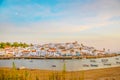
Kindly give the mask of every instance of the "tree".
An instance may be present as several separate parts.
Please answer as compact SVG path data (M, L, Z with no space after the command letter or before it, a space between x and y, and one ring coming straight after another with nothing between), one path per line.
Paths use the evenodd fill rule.
M23 43L21 41L19 44L20 47L23 47Z
M31 46L33 46L32 42L30 45Z
M18 47L19 45L19 43L17 42L15 42L11 45L14 47Z
M5 48L6 44L7 43L1 42L0 44L0 48Z
M24 43L23 42L23 46L24 48L30 46L28 44Z
M10 42L6 42L6 46L11 46L11 43Z
M8 42L0 42L0 48L11 47L24 47L24 48L29 46L31 46L25 43L19 42L21 43L15 42L12 43ZM32 44L31 43L31 45L32 45Z

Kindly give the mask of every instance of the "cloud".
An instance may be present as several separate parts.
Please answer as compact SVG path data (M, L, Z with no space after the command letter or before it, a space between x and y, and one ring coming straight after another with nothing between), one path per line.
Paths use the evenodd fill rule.
M42 35L57 34L62 33L66 34L64 33L69 34L76 34L82 31L84 31L94 28L98 27L102 28L112 25L119 25L120 20L116 21L117 20L113 21L103 21L105 20L98 22L100 21L96 21L95 23L96 18L89 18L93 20L91 23L83 24L69 23L69 20L68 22L66 21L65 23L64 19L62 22L62 20L56 21L51 21L45 22L47 21L33 23L18 25L7 23L7 24L5 23L0 25L1 26L0 29L1 32L11 34L15 34L15 36L17 32L18 33L20 34L21 32L21 35L28 34L36 34L38 33Z
M71 3L67 3L67 4L65 3L57 5L60 7L63 6L61 7L65 10L62 12L66 13L66 17L68 15L69 17L73 16L71 17L80 18L85 18L89 17L102 16L100 17L108 19L115 16L120 16L120 9L119 11L120 4L119 6L120 2L119 0L108 0L110 1L106 0L101 0L99 1L91 0L91 2L82 4L78 1Z
M86 19L87 22L85 23L88 23L92 21L92 19L96 21L96 20L92 18L96 18L96 16L100 16L97 19L98 21L103 20L109 20L111 18L120 16L120 9L119 11L120 4L119 6L120 1L118 0L112 0L106 1L108 0L103 0L97 1L91 0L91 2L87 1L78 1L80 0L72 1L64 1L57 3L53 6L49 5L45 5L37 3L38 2L33 2L33 4L30 3L30 1L25 0L25 2L22 2L18 0L13 3L21 3L17 5L15 4L14 4L8 0L7 0L7 4L8 3L12 5L8 5L8 7L3 8L1 11L0 17L1 17L0 21L4 21L21 22L34 22L42 20L57 20L55 19L69 20L69 19L73 22L78 21L76 22L81 21ZM91 20L90 18L91 16ZM66 2L68 3L65 3Z
M1 9L0 14L0 36L1 36L0 40L3 41L11 40L12 41L27 41L31 42L40 41L64 41L75 40L79 40L87 42L98 43L98 44L102 42L113 45L113 42L115 42L114 46L117 45L120 39L119 37L120 31L119 33L120 19L120 1L118 0L98 0L100 1L93 0L87 1L89 0L80 1L82 0L74 0L76 1L70 0L61 1L57 0L60 2L58 3L57 3L53 6L49 5L45 5L37 3L32 4L28 2L22 3L18 5L14 4L15 5L7 5L7 7L0 8ZM108 41L109 43L106 42Z

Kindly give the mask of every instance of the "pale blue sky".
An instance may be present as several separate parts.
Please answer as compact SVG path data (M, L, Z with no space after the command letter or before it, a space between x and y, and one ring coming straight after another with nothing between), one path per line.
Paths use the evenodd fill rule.
M45 42L63 42L76 41L76 40L87 45L94 46L99 48L106 47L104 48L109 48L113 50L120 50L120 4L120 0L0 0L0 41L6 41L15 42L13 41L30 42L38 43Z

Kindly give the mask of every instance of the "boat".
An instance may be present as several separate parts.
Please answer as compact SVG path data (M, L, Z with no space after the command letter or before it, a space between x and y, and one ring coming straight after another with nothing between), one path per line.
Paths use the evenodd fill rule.
M89 67L89 65L87 64L83 64L83 67Z
M103 65L107 66L111 66L111 63L106 63Z
M90 64L91 67L98 67L98 65L96 64Z

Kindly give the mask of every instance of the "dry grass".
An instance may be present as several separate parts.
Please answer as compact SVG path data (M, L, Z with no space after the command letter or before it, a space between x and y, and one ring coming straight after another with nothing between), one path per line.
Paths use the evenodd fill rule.
M0 68L0 80L120 80L120 67L115 67L115 68L99 69L93 70L81 71L77 71L73 72L75 71L68 72L58 71L42 70L34 69L30 69L18 70L11 68Z

